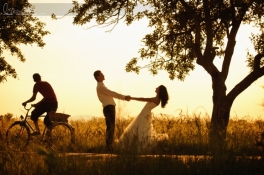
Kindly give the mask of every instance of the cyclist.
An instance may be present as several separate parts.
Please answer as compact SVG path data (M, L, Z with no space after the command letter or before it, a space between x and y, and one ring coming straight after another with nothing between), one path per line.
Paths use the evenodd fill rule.
M41 77L38 73L34 73L36 74L33 74L33 78L34 82L36 82L33 88L33 93L32 97L28 100L22 103L23 106L26 106L27 103L32 102L35 100L38 92L43 96L43 99L37 103L32 105L32 106L36 108L31 112L31 121L32 119L35 125L36 132L32 133L32 135L40 135L40 131L38 123L38 118L43 114L46 112L47 114L45 118L44 119L44 124L48 127L49 127L51 123L49 117L48 118L48 113L52 111L57 111L58 106L58 102L56 96L56 95L52 87L49 83L45 81L41 81Z

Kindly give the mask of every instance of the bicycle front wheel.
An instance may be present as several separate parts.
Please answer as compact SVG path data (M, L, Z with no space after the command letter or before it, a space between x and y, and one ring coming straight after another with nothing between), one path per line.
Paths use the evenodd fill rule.
M8 147L15 151L23 151L28 144L29 144L30 138L30 131L29 129L24 122L19 121L15 121L7 130L6 133L6 139Z
M53 125L50 132L50 145L53 150L57 152L68 152L72 150L73 149L74 137L74 130L69 124L62 122L58 122L54 124Z

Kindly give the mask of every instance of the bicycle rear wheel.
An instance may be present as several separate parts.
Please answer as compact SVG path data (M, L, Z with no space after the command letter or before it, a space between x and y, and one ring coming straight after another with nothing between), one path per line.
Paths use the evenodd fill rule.
M68 152L72 150L73 149L74 139L74 129L68 124L64 122L56 122L52 127L50 133L50 145L53 150L57 152Z
M26 126L24 122L18 121L16 122L15 122L7 129L6 134L6 139L8 147L15 151L23 151L28 144L29 144L30 138L30 131L28 127Z

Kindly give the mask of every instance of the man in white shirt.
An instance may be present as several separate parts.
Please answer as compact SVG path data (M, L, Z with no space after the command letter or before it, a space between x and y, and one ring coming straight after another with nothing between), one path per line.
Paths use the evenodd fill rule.
M130 96L125 96L110 90L103 84L103 82L105 79L103 73L99 70L98 70L94 72L94 78L95 78L97 82L97 86L96 91L97 89L97 95L100 102L102 103L103 107L103 111L106 121L106 127L107 125L106 132L106 144L108 151L112 152L113 150L112 146L114 138L115 124L115 102L113 98L118 98L118 99L130 101Z

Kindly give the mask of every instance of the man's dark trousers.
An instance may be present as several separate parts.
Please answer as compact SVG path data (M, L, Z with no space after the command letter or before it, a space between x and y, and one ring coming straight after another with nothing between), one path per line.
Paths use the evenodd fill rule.
M113 142L114 138L115 124L115 106L113 105L108 105L104 107L103 112L105 117L106 125L107 129L106 127L106 141L107 149L110 151L112 151L113 148L112 147Z

